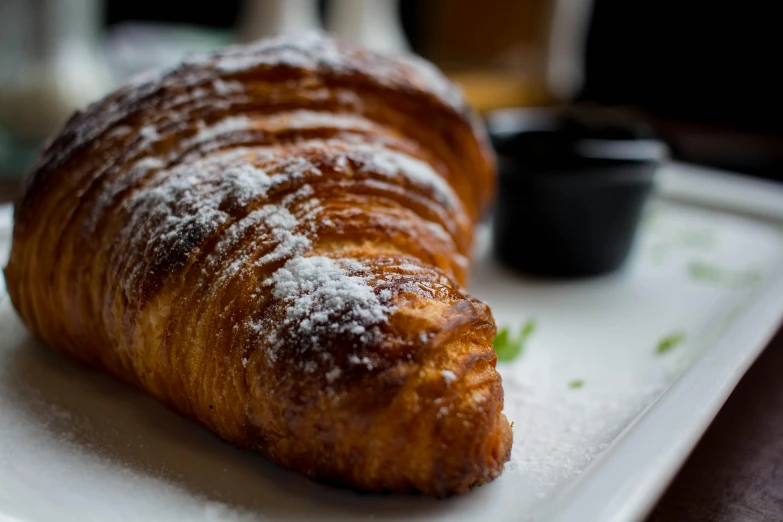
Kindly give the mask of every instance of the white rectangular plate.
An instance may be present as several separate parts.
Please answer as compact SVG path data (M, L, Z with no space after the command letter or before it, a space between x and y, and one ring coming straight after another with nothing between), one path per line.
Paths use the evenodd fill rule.
M363 495L319 485L268 463L256 454L231 447L195 424L171 412L138 391L56 355L31 338L12 309L0 278L0 521L199 520L493 520L622 521L639 519L648 511L742 375L774 332L783 312L783 188L675 164L661 172L660 196L650 205L634 252L624 271L605 277L569 282L527 279L499 265L492 257L486 228L479 233L471 292L491 305L498 324L516 330L533 317L537 326L517 361L498 364L504 379L507 417L515 423L512 458L500 479L465 496L443 500L418 497ZM0 253L4 260L10 241L10 208L0 210ZM683 340L666 353L656 353L660 340L674 333Z

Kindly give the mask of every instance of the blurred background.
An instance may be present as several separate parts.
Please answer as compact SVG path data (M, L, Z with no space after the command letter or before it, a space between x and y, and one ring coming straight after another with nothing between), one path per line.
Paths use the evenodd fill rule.
M434 61L462 86L470 103L482 112L503 107L583 104L617 107L651 124L670 147L674 158L778 180L783 179L782 79L778 72L783 39L777 26L775 3L750 0L738 3L662 0L483 0L226 0L219 2L163 2L152 0L0 0L0 183L11 184L25 171L44 139L57 129L74 110L101 96L124 78L149 67L173 64L187 52L208 50L273 34L323 28L377 50L416 52Z

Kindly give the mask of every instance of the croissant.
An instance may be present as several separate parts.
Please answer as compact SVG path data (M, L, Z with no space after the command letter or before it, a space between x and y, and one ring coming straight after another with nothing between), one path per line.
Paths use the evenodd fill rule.
M5 273L12 302L30 330L55 350L132 384L238 446L257 450L270 460L319 481L367 491L420 492L440 497L464 492L498 476L509 457L512 435L503 409L503 391L492 344L496 329L489 307L464 292L473 227L493 195L494 160L481 127L456 90L432 65L417 58L387 57L316 35L296 38L284 37L191 57L170 70L139 76L74 116L40 154L16 206L12 250Z

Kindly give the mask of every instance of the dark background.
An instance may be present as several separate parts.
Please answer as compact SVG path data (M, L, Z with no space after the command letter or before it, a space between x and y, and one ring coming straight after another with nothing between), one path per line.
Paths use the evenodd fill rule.
M659 129L672 143L677 154L684 159L783 180L783 100L783 77L781 73L783 42L778 11L780 4L774 1L708 2L665 0L596 0L586 54L586 85L581 98L611 103L628 104L645 109L657 121Z

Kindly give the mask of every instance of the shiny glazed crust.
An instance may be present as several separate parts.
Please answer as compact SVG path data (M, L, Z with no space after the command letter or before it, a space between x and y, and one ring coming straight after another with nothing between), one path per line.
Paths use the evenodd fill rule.
M440 496L462 493L499 475L511 449L511 429L502 411L503 392L491 343L496 329L489 308L464 292L473 225L490 199L494 180L494 163L482 131L454 88L430 65L416 58L391 58L366 52L319 35L295 39L277 39L190 58L172 70L139 77L74 116L43 152L16 207L12 254L5 271L11 300L32 332L58 351L133 384L239 446L255 449L275 462L318 480L370 491L420 492Z

